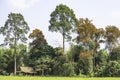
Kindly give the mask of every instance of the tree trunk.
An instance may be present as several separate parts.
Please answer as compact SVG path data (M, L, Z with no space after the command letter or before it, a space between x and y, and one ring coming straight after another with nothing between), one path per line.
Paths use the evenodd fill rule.
M42 76L44 76L44 70L42 68Z
M14 75L16 75L16 48L14 48Z
M63 55L65 52L65 33L63 31Z
M16 75L16 37L15 39L14 50L14 75Z

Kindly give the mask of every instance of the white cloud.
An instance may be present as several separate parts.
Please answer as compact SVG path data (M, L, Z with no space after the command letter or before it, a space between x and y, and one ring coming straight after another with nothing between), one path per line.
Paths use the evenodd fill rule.
M7 3L11 6L15 7L16 8L23 9L31 7L34 5L36 4L34 3L36 3L40 0L7 0Z

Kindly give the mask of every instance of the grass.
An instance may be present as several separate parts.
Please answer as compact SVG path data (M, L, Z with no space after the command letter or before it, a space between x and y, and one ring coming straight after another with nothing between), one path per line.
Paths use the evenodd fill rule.
M24 76L0 76L0 80L120 80L120 76L119 78L112 77L98 78L88 78L74 77L38 77L40 76L36 77Z

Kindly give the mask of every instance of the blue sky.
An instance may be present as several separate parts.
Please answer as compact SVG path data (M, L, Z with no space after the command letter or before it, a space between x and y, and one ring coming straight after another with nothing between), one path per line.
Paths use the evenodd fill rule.
M51 12L54 11L56 6L62 3L63 4L67 5L69 8L73 9L73 10L75 14L78 19L81 18L86 18L86 17L92 20L93 20L93 24L98 28L104 28L108 25L114 25L118 27L120 26L120 0L0 0L0 26L3 26L5 22L7 19L8 14L11 12L16 13L20 13L22 14L29 25L31 30L29 33L36 28L42 30L49 44L55 47L58 46L62 46L62 36L58 33L53 33L48 31L48 29L50 17ZM3 37L4 36L0 35L1 40L0 43L4 42L3 41ZM67 46L68 48L68 43Z

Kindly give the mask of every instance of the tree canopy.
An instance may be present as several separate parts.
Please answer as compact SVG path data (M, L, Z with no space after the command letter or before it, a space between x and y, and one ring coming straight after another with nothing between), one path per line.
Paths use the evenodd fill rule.
M14 48L14 73L16 76L16 51L17 47L16 49L17 43L18 41L25 42L27 39L25 35L26 34L28 33L29 29L29 27L26 21L25 21L23 16L19 13L10 13L8 16L8 17L7 21L6 21L4 26L0 28L0 32L4 35L2 36L5 36L4 43L4 45L7 45L8 43L9 46Z
M63 38L63 53L64 51L64 45L65 39L71 39L71 36L70 35L72 31L77 25L77 20L73 10L66 6L66 5L61 4L55 7L57 8L52 12L50 16L51 18L49 22L50 22L49 31L50 31L54 32L52 31L59 32L62 34Z

